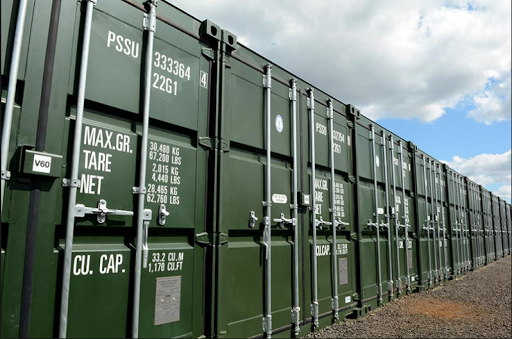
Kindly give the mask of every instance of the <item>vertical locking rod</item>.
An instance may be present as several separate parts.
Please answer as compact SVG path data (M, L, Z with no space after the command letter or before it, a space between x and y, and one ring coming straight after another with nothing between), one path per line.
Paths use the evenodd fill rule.
M141 280L143 239L144 215L145 192L146 182L147 152L149 125L151 86L151 81L153 58L153 47L156 24L156 8L157 0L151 0L147 2L149 9L145 27L144 28L147 32L147 41L146 50L144 92L142 137L140 157L139 180L139 186L137 210L137 220L136 257L134 273L133 307L132 314L132 338L138 338L139 332L140 304Z
M392 173L393 198L393 207L395 211L394 214L395 235L396 253L396 266L397 270L396 283L396 287L398 296L400 296L402 291L401 290L401 270L400 268L401 264L400 257L399 234L399 211L397 203L396 182L394 164L394 144L393 137L394 136L390 135L390 140L389 145L391 152L391 163L393 164L391 173Z
M461 273L461 248L462 246L460 237L459 219L460 221L458 210L459 212L458 203L458 194L457 196L456 192L458 189L458 184L456 187L456 177L454 172L451 172L452 176L452 182L453 200L455 219L456 244L457 250L457 275Z
M311 221L313 237L312 242L313 242L312 247L312 271L313 276L311 314L313 318L313 324L315 327L319 327L318 314L318 290L317 263L316 244L317 240L316 231L316 219L317 209L315 191L316 164L315 159L315 128L314 93L314 89L310 88L307 89L308 95L308 112L310 116L310 145L311 167L311 186L310 190L311 192L312 206Z
M430 234L430 225L429 227L430 222L428 206L428 196L427 183L426 160L424 155L422 155L423 173L424 180L425 202L425 226L423 229L426 231L427 235L428 260L429 273L428 274L428 282L429 288L432 284L432 277L433 279L432 270L431 257Z
M292 133L293 137L293 210L293 217L296 223L293 228L294 232L294 287L292 315L292 321L294 325L294 335L297 336L300 334L300 318L299 285L299 230L297 222L298 222L298 196L297 175L298 171L297 156L297 122L298 118L297 113L297 99L296 78L289 81L291 86L290 91L290 99L293 123L292 125L293 131Z
M438 167L439 171L440 189L440 195L441 215L442 233L443 243L442 241L444 256L444 279L447 280L448 278L448 265L447 252L446 231L446 227L445 222L443 194L445 191L442 184L444 181L443 171L441 169L439 165Z
M3 206L5 186L5 181L9 180L8 163L9 146L12 128L12 121L18 74L19 66L24 30L27 7L27 0L20 0L19 2L18 13L13 41L11 61L9 72L9 78L6 102L4 112L1 142L1 169L2 177L0 181L1 183L1 198L0 207L3 212Z
M78 182L78 175L81 145L81 141L85 94L88 63L93 7L96 3L96 0L87 0L86 5L84 29L80 70L79 76L77 106L75 127L74 131L73 146L71 164L71 172L70 181ZM75 208L78 185L71 185L69 188L66 225L66 234L61 295L61 301L59 331L59 338L66 338L67 331L70 279L74 228L75 218Z
M461 272L465 271L466 267L465 266L465 253L464 236L462 224L463 219L463 215L461 197L461 190L459 176L457 175L455 176L457 191L457 206L459 221L459 228L458 226L460 237L460 249L461 251L460 256L460 260Z
M387 140L386 136L385 131L382 131L382 142L383 156L384 166L385 188L385 204L386 208L385 213L387 229L387 234L388 264L388 290L389 298L393 300L393 278L392 255L392 244L391 246L392 239L390 219L389 193L388 172L388 165L387 156L388 156L386 140ZM390 163L393 164L393 162Z
M334 130L333 107L332 101L330 98L327 102L328 108L327 116L329 125L330 137L330 154L329 152L330 160L331 176L330 189L331 197L330 202L332 229L332 249L331 253L332 263L332 297L331 302L334 322L335 321L339 320L338 308L339 306L338 296L337 259L337 252L336 248L337 244L336 233L336 215L335 192L335 172L334 149Z
M462 185L462 193L463 197L462 201L464 213L464 223L463 221L464 228L466 247L466 264L467 270L471 269L472 265L471 255L470 251L469 234L469 227L467 219L467 214L466 202L468 193L465 184L463 177L461 177Z
M378 301L379 305L382 304L382 288L381 265L380 240L380 232L378 216L378 191L377 178L376 161L375 138L375 131L373 123L371 126L370 138L371 136L371 151L373 167L374 189L374 220L376 232L377 261L378 277L377 287L378 291Z
M411 292L410 281L409 253L409 238L408 240L409 225L407 220L406 207L407 203L405 193L405 174L403 158L403 154L402 141L399 139L398 150L399 148L400 166L401 179L402 191L402 202L403 210L402 217L404 225L405 240L405 244L406 270L406 284L407 292Z
M439 276L439 280L441 281L443 276L442 271L442 267L441 263L442 259L441 257L440 238L440 210L438 202L438 184L437 169L438 165L432 160L432 169L434 177L433 186L434 184L435 198L435 210L436 216L435 221L437 225L437 229L434 231L437 236L437 241L435 242L435 246L437 253L438 260Z
M434 282L437 283L438 281L438 274L437 257L438 245L436 245L437 239L436 241L435 231L436 233L435 224L437 215L438 214L434 212L435 210L435 205L433 189L434 184L433 182L434 178L432 176L432 172L433 170L432 165L434 162L432 159L429 163L430 188L431 202L431 213L432 217L431 221L432 227L431 226L433 242L434 248L433 246L434 262Z
M268 64L265 67L265 79L264 83L265 99L266 127L266 187L265 191L266 195L266 219L264 232L266 233L266 275L266 287L265 314L264 325L267 338L271 338L272 333L271 296L271 289L272 285L271 274L271 229L270 225L271 215L271 75L272 65Z

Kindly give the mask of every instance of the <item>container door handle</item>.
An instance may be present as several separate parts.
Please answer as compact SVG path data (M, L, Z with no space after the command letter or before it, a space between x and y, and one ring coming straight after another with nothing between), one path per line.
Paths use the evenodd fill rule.
M280 218L276 219L272 219L279 224L278 228L284 228L286 224L290 224L294 227L296 224L296 220L295 218L291 218L289 219L285 218L284 213L280 213Z
M97 219L98 223L103 224L106 220L106 215L115 215L134 216L134 211L128 211L115 209L111 209L107 208L107 204L106 200L102 199L98 203L97 208L86 207L82 204L75 204L75 217L85 217L86 214L97 214Z

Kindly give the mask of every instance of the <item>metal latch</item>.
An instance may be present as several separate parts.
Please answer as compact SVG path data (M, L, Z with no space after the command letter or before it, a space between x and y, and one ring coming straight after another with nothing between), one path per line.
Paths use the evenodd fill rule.
M295 218L287 219L285 218L284 213L280 213L280 218L276 219L272 219L279 224L279 228L284 228L286 224L292 224L293 227L297 226L296 225L296 220Z
M98 207L96 208L87 207L82 204L77 204L75 207L75 217L85 217L86 214L97 214L97 220L100 224L104 223L106 219L106 215L117 215L134 216L134 211L129 211L112 209L108 209L106 200L102 199L98 203Z
M266 261L267 259L268 261L270 248L269 249L270 236L268 231L270 227L270 217L266 216L264 218L264 224L263 237L262 244L265 248L265 253Z
M320 230L323 229L323 225L328 225L328 226L332 225L332 222L330 222L324 221L322 216L319 216L321 217L317 220L315 220L315 226L319 228Z
M250 212L249 226L250 228L254 228L255 226L255 222L259 219L255 216L255 212L253 211Z
M143 212L143 234L142 241L143 263L143 268L147 268L148 262L148 235L149 225L152 218L152 210L146 208Z
M341 230L347 226L351 225L349 224L351 223L340 221L342 220L336 219L335 220L335 227L339 230Z
M167 215L168 217L170 213L166 210L166 206L165 204L161 204L159 207L159 216L158 221L159 225L165 225L166 219Z
M385 223L381 220L379 227L385 229L386 229L390 226L389 225L388 223ZM402 226L401 224L400 226Z

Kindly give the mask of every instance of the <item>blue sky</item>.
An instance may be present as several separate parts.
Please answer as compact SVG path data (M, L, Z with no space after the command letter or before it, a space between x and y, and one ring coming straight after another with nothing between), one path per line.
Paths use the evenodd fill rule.
M431 0L427 1L389 0L378 2L371 0L318 0L312 1L274 0L209 0L201 1L173 0L170 2L200 20L209 19L238 36L239 42L344 102L353 104L361 109L362 113L404 138L415 142L420 148L510 202L512 173L511 148L511 0Z

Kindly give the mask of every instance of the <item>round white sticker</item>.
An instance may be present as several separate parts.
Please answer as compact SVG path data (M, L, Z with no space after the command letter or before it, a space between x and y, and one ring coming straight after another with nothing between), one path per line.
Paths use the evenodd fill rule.
M282 115L277 115L275 119L275 123L276 129L280 134L283 130L284 125L283 118L280 116Z

